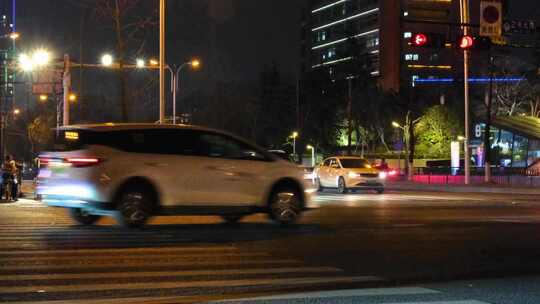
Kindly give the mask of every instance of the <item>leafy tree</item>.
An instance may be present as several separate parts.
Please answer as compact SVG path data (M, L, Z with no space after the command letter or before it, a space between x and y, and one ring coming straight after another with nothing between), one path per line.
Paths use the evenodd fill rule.
M452 140L455 140L459 134L462 134L462 127L458 116L447 107L442 105L438 105L428 108L423 116L419 120L415 130L417 137L416 149L417 153L425 157L442 158L450 157L450 145Z
M34 155L44 150L51 145L54 139L53 129L56 123L56 117L50 113L43 113L37 117L28 125L27 130L28 137L30 144L31 150Z

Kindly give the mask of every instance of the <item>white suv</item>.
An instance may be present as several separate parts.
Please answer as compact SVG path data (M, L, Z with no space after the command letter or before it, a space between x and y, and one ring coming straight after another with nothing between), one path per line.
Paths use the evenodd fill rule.
M115 216L122 225L130 227L142 226L153 215L221 215L225 221L233 223L247 215L259 212L268 213L271 219L282 224L293 224L309 204L311 193L316 192L304 181L302 170L287 162L242 139L227 133L202 127L146 124L104 124L63 127L56 131L56 140L54 150L40 155L41 169L38 178L37 192L48 206L69 208L71 216L79 223L89 225L94 223L102 216Z

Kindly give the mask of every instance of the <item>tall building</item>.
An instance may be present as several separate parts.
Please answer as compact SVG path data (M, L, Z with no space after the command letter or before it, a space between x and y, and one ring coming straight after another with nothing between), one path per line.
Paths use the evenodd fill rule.
M312 0L304 16L302 34L302 62L301 69L303 73L318 69L326 69L331 77L336 79L347 77L350 72L346 67L350 64L353 58L353 52L359 52L370 54L371 60L370 74L379 75L379 47L380 43L379 32L380 15L379 0ZM354 46L350 44L354 41Z
M398 91L402 85L412 84L414 79L423 79L436 77L447 78L462 70L463 62L457 50L451 44L461 32L460 24L460 0L312 0L303 17L301 69L304 73L323 68L335 79L347 77L346 67L351 61L350 42L354 41L358 48L355 52L370 54L372 59L371 75L378 78L380 86L384 89ZM415 33L427 33L439 35L447 43L445 48L421 48L412 46L410 41ZM470 0L471 14L471 23L478 23L479 0Z

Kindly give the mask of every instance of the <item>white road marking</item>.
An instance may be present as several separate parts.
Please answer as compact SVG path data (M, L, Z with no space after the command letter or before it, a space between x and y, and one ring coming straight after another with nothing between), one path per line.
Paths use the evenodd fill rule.
M254 301L281 300L307 299L326 298L349 297L372 296L384 296L407 295L441 294L440 291L419 287L397 287L393 288L374 288L360 289L346 290L326 291L316 292L300 293L262 297L221 301L216 301L216 303L229 302Z
M0 281L33 280L58 280L81 279L123 278L144 277L157 277L188 276L229 275L258 274L278 274L301 273L341 273L343 270L331 267L283 267L281 268L259 268L215 270L200 270L160 271L138 272L116 272L94 273L86 273L66 274L62 273L44 274L18 275L0 275Z
M13 286L0 288L0 293L28 293L37 292L43 290L42 292L64 292L83 291L87 292L98 291L132 290L185 288L218 287L258 286L296 286L326 284L351 283L372 282L381 281L381 278L370 276L342 276L338 277L313 277L291 278L259 279L223 280L209 281L197 281L187 282L181 278L181 280L153 283L154 282L134 283L112 284L108 282L101 284L61 285L51 286Z

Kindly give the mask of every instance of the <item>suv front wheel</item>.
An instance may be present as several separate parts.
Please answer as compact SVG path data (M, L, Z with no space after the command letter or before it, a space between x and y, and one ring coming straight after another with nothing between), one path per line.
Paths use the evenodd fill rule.
M121 226L132 228L138 228L143 226L151 216L152 212L152 201L151 196L148 191L146 191L139 189L135 189L130 187L120 194L117 204L117 220Z
M303 207L302 199L299 192L292 187L280 187L273 192L270 198L269 207L269 215L272 220L284 226L292 225L297 222L301 215Z

